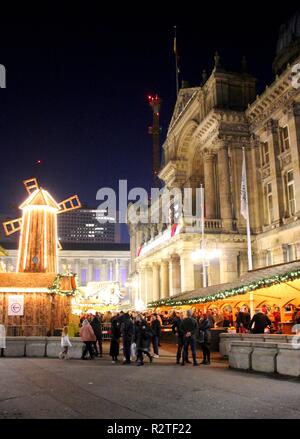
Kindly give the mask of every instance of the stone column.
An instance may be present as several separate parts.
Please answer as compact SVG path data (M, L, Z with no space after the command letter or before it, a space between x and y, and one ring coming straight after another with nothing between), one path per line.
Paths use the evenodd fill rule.
M152 268L151 266L147 266L145 269L145 304L150 303L153 299L153 277Z
M161 294L161 299L164 299L169 297L169 262L166 260L162 260L161 265L160 274L161 286L160 290Z
M119 265L119 261L117 258L115 261L115 267L114 265L115 271L115 280L118 281L120 280L119 267L120 269Z
M170 296L178 295L181 291L181 279L180 266L180 260L179 256L175 255L173 255L170 260Z
M152 267L153 271L153 301L159 300L160 296L160 264L155 262Z
M94 260L92 259L88 259L88 269L87 278L87 282L92 282L94 277Z
M180 256L180 260L181 282L181 290L182 292L191 291L195 289L194 269L194 265L192 260L191 257L191 251L183 252Z
M124 285L126 283L128 276L128 261L126 260L122 260L121 258L119 266L119 280L121 285ZM122 278L122 273L125 272L125 278L126 279Z
M100 277L101 281L107 281L108 268L107 267L107 261L103 259L102 258L101 268L101 272Z
M146 305L146 272L145 267L143 267L140 269L139 282L139 299L143 301Z
M110 260L108 262L108 275L107 279L108 281L112 281L114 280L113 275L113 262L114 261Z
M238 252L236 251L224 251L221 256L220 259L220 283L228 283L236 281L238 279L237 266L237 256Z
M137 256L137 251L136 236L136 232L134 227L130 226L130 273L132 273L134 272L136 268L135 259Z
M232 216L231 193L230 180L228 151L225 146L221 146L218 152L218 169L219 185L220 207L222 221L224 229L228 231L232 231Z
M80 259L75 259L75 261L74 272L76 273L79 286L81 283L81 274Z
M216 200L215 195L216 191L215 184L215 155L210 152L206 152L204 155L204 184L205 196L204 194L205 202L205 217L208 219L216 219Z

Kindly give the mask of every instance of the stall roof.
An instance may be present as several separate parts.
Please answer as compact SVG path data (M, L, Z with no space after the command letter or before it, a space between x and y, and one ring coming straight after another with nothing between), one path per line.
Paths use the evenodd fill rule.
M42 288L42 289L51 287L56 277L56 273L0 273L0 290L15 288L28 288L28 289L32 288L36 289L37 288Z
M263 288L267 288L273 285L295 280L300 278L300 260L289 263L280 264L251 271L246 273L235 282L215 285L187 292L165 299L150 303L148 307L161 306L169 306L210 302L220 300L244 294L250 291L254 291Z

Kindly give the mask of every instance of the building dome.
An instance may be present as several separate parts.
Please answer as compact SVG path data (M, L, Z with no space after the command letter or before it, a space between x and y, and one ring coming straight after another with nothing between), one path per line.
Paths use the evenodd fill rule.
M286 67L288 63L292 63L300 54L300 12L296 12L285 24L282 24L280 28L276 51L276 57L273 64L273 69L276 74L280 74Z

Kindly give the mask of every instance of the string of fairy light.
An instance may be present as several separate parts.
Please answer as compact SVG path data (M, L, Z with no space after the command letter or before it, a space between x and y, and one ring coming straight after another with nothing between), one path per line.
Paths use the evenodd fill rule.
M163 299L152 302L148 305L149 308L153 307L164 306L174 306L189 305L205 303L210 302L214 302L218 300L223 300L235 296L243 294L263 288L270 287L273 285L287 282L295 280L300 278L300 269L287 272L283 274L261 279L241 286L200 297L196 297L187 299L171 299L173 298Z

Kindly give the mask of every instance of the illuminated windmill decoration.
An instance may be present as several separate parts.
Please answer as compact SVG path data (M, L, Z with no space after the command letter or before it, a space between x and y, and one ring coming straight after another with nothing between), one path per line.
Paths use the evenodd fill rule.
M25 188L29 194L28 198L19 206L23 213L22 218L3 222L6 237L18 231L21 231L19 243L18 263L17 272L41 272L58 273L58 250L59 246L57 228L57 215L63 213L80 208L81 204L77 195L71 197L59 203L58 204L47 191L39 186L36 178L23 181Z

